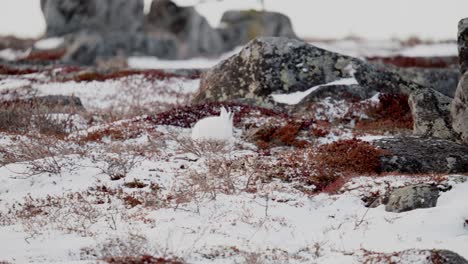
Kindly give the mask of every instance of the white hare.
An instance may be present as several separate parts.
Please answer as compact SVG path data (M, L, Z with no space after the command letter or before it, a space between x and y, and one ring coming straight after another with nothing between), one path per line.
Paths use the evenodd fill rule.
M229 112L222 106L220 116L213 116L204 118L200 120L193 126L191 135L193 140L231 140L233 137L233 113Z

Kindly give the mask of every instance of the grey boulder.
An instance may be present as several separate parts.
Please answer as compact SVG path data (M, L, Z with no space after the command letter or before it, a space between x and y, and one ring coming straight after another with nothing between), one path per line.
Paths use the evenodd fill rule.
M456 89L461 76L458 69L446 68L421 68L417 67L409 68L401 68L395 67L395 70L404 78L413 82L421 85L425 87L429 87L433 89L450 98L454 98Z
M456 91L455 97L452 103L451 108L451 113L453 121L453 128L455 132L459 134L461 141L468 145L468 73L465 73L462 77Z
M273 93L288 93L307 90L311 87L324 84L341 79L351 77L350 70L357 64L362 64L360 60L324 50L295 39L272 37L263 37L252 41L237 54L215 66L202 75L200 89L194 99L195 102L214 101L230 101L242 98L251 100L261 104Z
M243 45L258 37L277 37L298 38L293 29L292 24L289 18L281 13L250 10L236 10L234 11L228 11L223 14L221 21L221 27L219 31L223 37L226 50L230 50L238 46Z
M134 0L130 1L124 0L41 0L41 7L47 27L46 36L60 36L81 31L83 30L105 32L117 31L122 32L137 32L143 30L144 20L144 0Z
M452 99L430 88L417 90L409 95L409 103L412 113L414 123L414 127L413 131L415 135L430 137L435 137L445 139L455 139L456 135L452 128L452 120L450 112L450 107Z
M460 20L458 27L458 45L459 55L460 67L460 71L462 75L468 70L468 18L467 18Z
M390 194L388 201L385 208L386 212L395 212L397 213L409 211L417 209L436 207L439 195L439 191L437 187L432 185L424 184L416 185L403 187L395 190Z
M183 58L197 56L210 56L222 54L224 45L221 36L217 30L211 27L207 20L197 12L194 7L181 7L169 0L158 0L152 2L150 11L146 18L145 30L149 33L156 36L173 35L178 41L181 46L178 57Z
M324 50L299 40L280 37L262 37L252 41L237 54L222 62L210 69L202 76L200 89L194 98L194 102L248 100L262 106L273 105L270 95L275 94L284 94L307 90L313 87L330 83L341 79L354 77L359 85L355 85L351 87L340 87L343 91L348 90L352 95L361 98L373 95L378 92L391 93L401 93L408 94L426 87L406 79L390 68L385 66L372 64L359 59ZM329 93L331 88L320 88L320 93L324 94ZM312 101L318 97L312 98L318 91L307 100ZM347 100L346 92L341 93Z
M76 63L86 65L91 65L95 63L97 59L131 55L143 55L154 56L169 59L173 59L177 58L178 47L176 41L170 38L158 38L139 33L130 34L132 33L111 32L106 34L102 34L86 32L82 32L72 36L67 40L70 44L64 57L65 62Z
M468 172L468 147L448 140L429 138L413 137L406 137L386 138L374 141L371 143L387 152L380 157L381 161L381 166L380 170L383 172L394 172L420 174L429 173L464 173Z

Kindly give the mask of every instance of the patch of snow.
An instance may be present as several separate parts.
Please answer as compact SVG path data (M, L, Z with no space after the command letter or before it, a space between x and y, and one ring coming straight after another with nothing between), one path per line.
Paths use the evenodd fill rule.
M275 102L289 105L293 105L297 104L303 100L306 96L313 92L322 87L328 86L339 85L351 85L358 84L355 78L345 78L347 79L343 79L335 81L325 84L315 86L305 91L296 92L287 94L272 94L270 95Z
M8 61L14 61L25 58L29 55L31 51L29 50L24 51L18 50L14 50L9 48L7 49L0 50L0 59L2 59Z
M152 103L152 102L175 103L180 99L173 93L184 95L188 95L197 91L199 86L199 79L194 80L175 78L166 80L148 81L142 76L132 76L127 78L116 80L111 80L104 82L93 81L91 82L76 82L72 81L63 83L34 84L33 88L37 90L40 95L65 95L76 96L80 98L85 108L94 109L103 109L112 107L119 108L132 107L130 105Z
M181 69L204 68L210 68L214 66L220 62L226 59L239 52L243 47L239 47L231 51L226 53L216 58L195 58L184 60L166 60L160 59L156 57L129 57L127 61L129 67L137 69Z
M3 92L7 90L12 90L27 87L30 85L31 85L31 81L22 79L12 78L7 78L3 79L0 79L0 92Z
M425 44L417 45L413 47L407 48L399 52L400 55L407 57L443 57L458 56L458 48L457 43L440 43L436 44Z
M35 48L41 50L49 50L59 48L64 42L64 38L62 37L54 37L50 38L42 39L38 41L34 44L34 46Z

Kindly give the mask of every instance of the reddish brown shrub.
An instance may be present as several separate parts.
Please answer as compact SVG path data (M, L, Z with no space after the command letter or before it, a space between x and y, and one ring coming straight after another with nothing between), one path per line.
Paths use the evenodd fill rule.
M331 126L330 122L323 120L318 120L311 126L311 130L310 133L312 136L319 137L323 137L327 136L330 132Z
M386 64L394 65L400 67L412 67L435 68L442 68L457 67L459 61L457 56L445 57L410 57L397 56L393 57L370 57L366 60L380 62Z
M200 77L198 75L188 76L183 76L166 72L161 70L156 70L127 70L115 71L110 73L88 72L81 73L73 77L72 80L76 82L81 82L100 81L100 82L108 80L113 80L134 75L143 75L146 79L154 81L155 80L163 80L171 78L177 78L196 79Z
M66 50L49 50L45 51L34 51L29 54L26 58L22 59L22 61L54 61L62 59L66 52Z
M36 73L40 71L38 69L26 68L19 68L11 67L4 65L0 65L0 74L5 75L22 75Z
M118 129L112 128L106 128L106 129L90 132L81 140L84 141L90 141L94 142L101 141L103 138L108 137L112 139L113 140L125 140L126 138L123 131Z
M83 142L89 142L87 141L94 142L101 141L105 138L109 138L113 140L119 140L119 141L136 138L143 132L136 126L132 126L131 124L123 124L118 127L109 127L102 129L96 130L88 133L88 134L79 140Z
M376 105L363 105L365 114L371 119L365 120L359 120L356 124L356 129L362 131L370 132L375 131L395 131L407 129L411 130L413 127L413 119L410 107L408 101L408 96L403 94L381 94L379 97L380 102Z
M352 139L348 140L342 140L334 142L330 144L324 145L318 148L316 159L321 163L331 170L339 172L362 174L372 174L379 173L380 163L380 157L383 153L383 151L377 149L369 143L356 139Z
M372 175L380 173L380 156L385 153L368 143L355 139L343 140L321 146L316 149L295 150L279 156L278 160L274 167L262 167L268 177L277 178L288 182L293 181L297 181L307 185L315 185L315 191L322 191L331 193L338 191L345 182L347 178L356 175Z
M286 125L278 127L272 126L267 126L263 129L261 129L256 133L255 138L255 142L259 149L265 149L274 146L292 146L302 148L306 146L308 142L304 140L298 140L297 138L304 126L304 123L289 122Z
M179 107L173 109L159 114L155 116L151 116L147 118L147 121L153 122L154 124L161 125L169 125L187 128L192 127L198 120L210 116L220 115L220 107L224 107L229 111L234 112L234 124L237 125L242 121L242 119L250 116L254 114L259 114L262 116L276 116L285 118L289 117L285 114L279 113L272 110L260 107L239 104L227 102L213 102L209 103Z
M129 195L126 196L122 198L124 199L122 199L125 204L126 205L132 208L136 206L141 205L143 202L133 196Z
M124 186L128 188L140 188L138 189L144 188L148 185L137 179L136 179L133 181L124 183Z
M106 262L112 264L182 264L184 263L179 260L173 259L160 258L156 258L149 255L142 255L144 256L126 257L114 257L105 259Z

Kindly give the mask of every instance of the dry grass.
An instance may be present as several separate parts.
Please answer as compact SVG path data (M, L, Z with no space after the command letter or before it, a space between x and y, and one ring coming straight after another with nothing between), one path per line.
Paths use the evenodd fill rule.
M52 174L60 174L65 171L73 171L76 167L75 161L68 155L76 155L83 156L85 152L54 137L44 136L39 136L37 137L31 137L18 140L13 146L10 146L8 150L4 150L5 154L4 153L3 165L15 163L25 163L25 172L17 172L17 174L29 177L39 174L45 173Z

